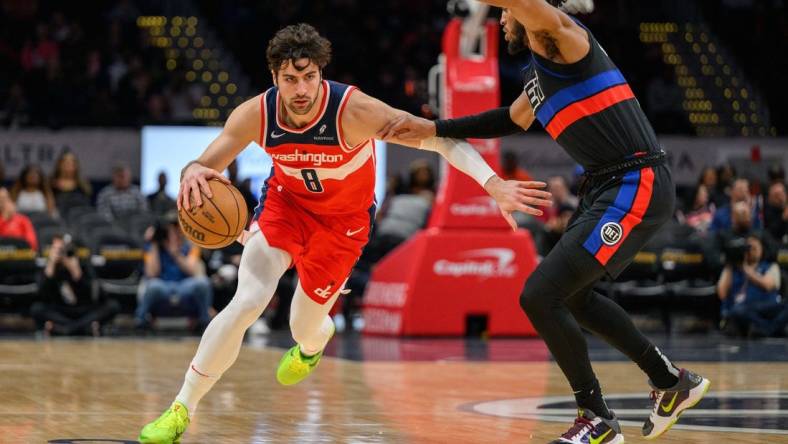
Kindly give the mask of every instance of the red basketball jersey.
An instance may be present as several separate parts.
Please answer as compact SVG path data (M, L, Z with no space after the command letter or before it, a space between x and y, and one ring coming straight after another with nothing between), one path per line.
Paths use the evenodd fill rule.
M275 188L284 193L290 201L315 214L344 214L368 210L374 202L375 174L375 149L374 140L370 139L352 147L344 140L340 123L343 111L355 87L325 80L321 83L324 91L318 114L308 125L298 129L289 127L280 114L282 105L277 87L271 87L261 98L262 119L260 143L273 160L273 171L266 183L266 188Z

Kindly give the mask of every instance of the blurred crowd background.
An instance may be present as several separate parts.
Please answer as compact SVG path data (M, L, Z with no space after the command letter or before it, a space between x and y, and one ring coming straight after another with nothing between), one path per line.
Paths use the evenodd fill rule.
M428 98L427 73L439 54L442 31L450 17L446 1L431 0L222 1L85 0L77 7L66 1L0 0L0 125L8 130L29 128L138 127L150 124L219 125L234 106L272 84L264 59L266 41L284 24L305 21L314 25L333 42L334 56L324 76L355 85L394 106L432 119L437 115ZM241 246L215 251L202 251L183 240L174 215L174 196L166 195L166 182L178 179L161 174L159 191L146 196L132 180L139 175L126 164L112 165L112 182L82 175L78 156L64 151L49 172L32 162L13 177L6 177L0 155L0 306L0 331L35 331L42 335L149 333L166 330L167 319L187 319L174 330L199 332L233 295ZM788 69L788 25L784 1L711 0L640 5L625 1L597 1L597 11L584 19L626 76L659 134L707 137L709 145L724 137L782 137L788 133L787 92L781 75ZM786 298L788 259L788 203L783 163L764 163L758 172L738 172L731 162L708 165L691 186L681 187L674 220L616 283L604 283L604 291L630 309L660 313L659 327L672 332L675 314L685 312L698 321L690 329L752 337L784 335L788 317ZM431 162L414 161L406 174L391 174L372 240L348 283L351 292L335 315L340 329L353 330L364 325L358 308L373 265L427 223L438 180ZM506 151L501 160L506 178L545 180L556 203L542 218L519 217L519 223L533 233L540 255L546 254L561 235L576 206L580 174L549 175L522 164L517 151ZM290 272L281 280L276 301L254 328L259 332L287 327L287 312L295 278ZM520 93L523 58L507 56L501 42L502 103L508 103ZM233 165L229 173L253 209L256 195Z

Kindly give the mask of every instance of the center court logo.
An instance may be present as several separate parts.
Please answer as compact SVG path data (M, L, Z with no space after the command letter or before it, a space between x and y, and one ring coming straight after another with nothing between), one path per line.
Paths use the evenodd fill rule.
M456 277L474 276L483 278L504 277L509 278L514 276L517 271L517 267L513 262L515 258L515 252L507 248L486 248L466 251L458 256L462 259L456 260L441 259L435 262L433 266L433 270L436 275Z
M621 225L615 222L609 222L604 224L601 228L600 233L602 241L608 246L612 246L616 244L621 240L623 232Z

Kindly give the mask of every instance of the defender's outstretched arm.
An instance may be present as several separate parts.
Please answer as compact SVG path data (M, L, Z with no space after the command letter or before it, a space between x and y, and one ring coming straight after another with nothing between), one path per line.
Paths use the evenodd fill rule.
M506 181L500 179L474 148L465 141L453 139L431 137L421 141L403 140L394 137L388 140L408 146L438 152L453 166L474 179L495 199L507 221L516 229L516 224L511 214L514 210L540 216L543 212L533 206L551 206L552 202L550 193L540 190L547 185L542 182L528 182ZM349 99L348 106L341 122L349 144L353 145L375 137L381 128L397 117L410 115L403 111L394 109L381 101L357 91Z

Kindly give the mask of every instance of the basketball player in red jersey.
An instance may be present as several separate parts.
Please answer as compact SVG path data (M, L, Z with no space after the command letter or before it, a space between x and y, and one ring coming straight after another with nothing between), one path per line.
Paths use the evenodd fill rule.
M269 43L266 56L276 86L235 108L221 133L197 160L184 167L177 205L182 208L203 204L200 193L211 196L207 181L213 179L229 182L220 174L251 141L258 142L275 161L271 174L262 190L251 231L244 238L245 246L239 270L237 291L231 303L211 321L204 334L181 389L171 406L155 421L144 427L138 440L143 443L173 443L181 438L200 400L237 358L245 332L260 316L273 295L282 274L292 265L298 270L299 283L292 301L290 324L296 345L284 355L277 370L277 380L284 385L297 384L314 370L335 328L328 314L369 237L374 214L375 154L373 136L389 121L402 113L350 86L322 79L322 69L330 61L330 43L306 23L281 29ZM505 218L513 224L512 210L538 215L542 212L532 206L550 205L550 194L541 190L545 183L506 181L499 178L469 144L449 139L430 138L414 146L441 153L451 164L475 179L498 203Z

